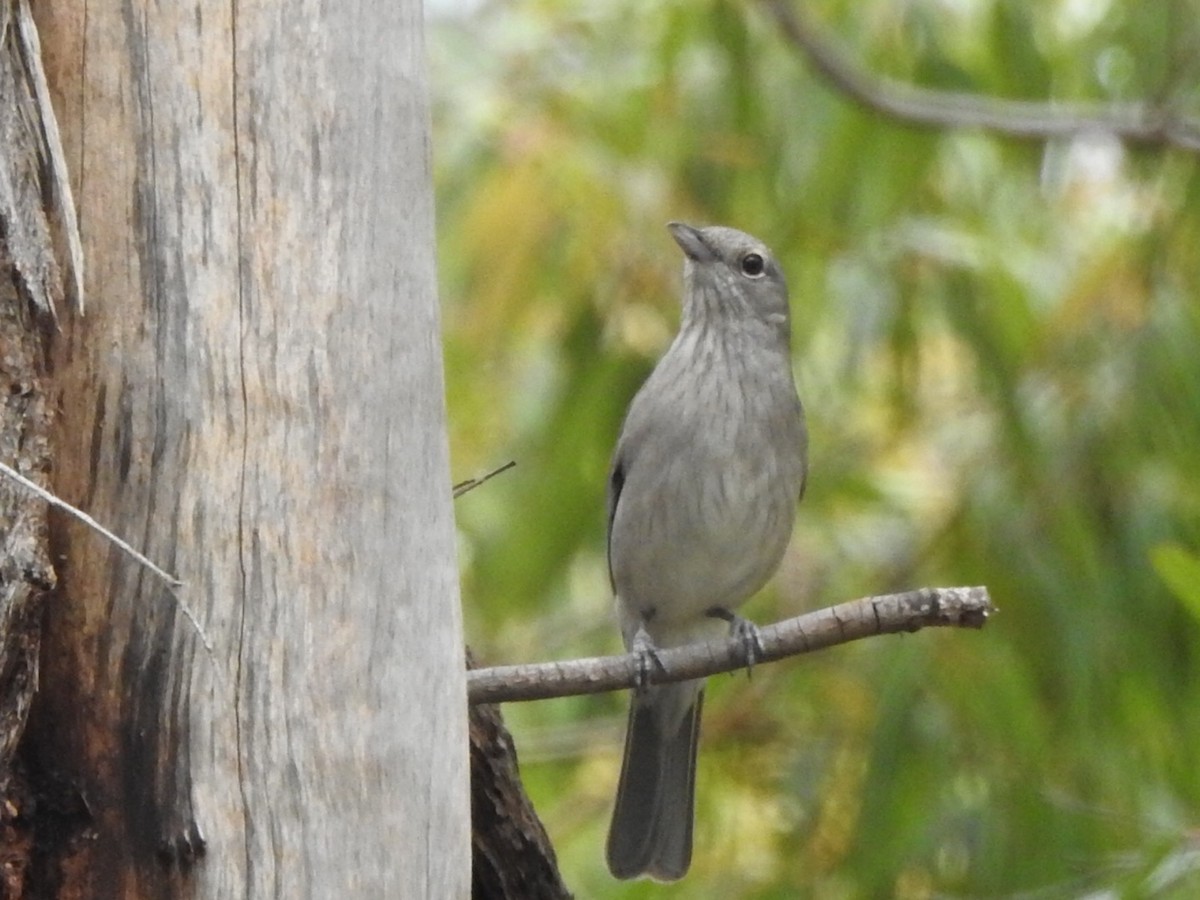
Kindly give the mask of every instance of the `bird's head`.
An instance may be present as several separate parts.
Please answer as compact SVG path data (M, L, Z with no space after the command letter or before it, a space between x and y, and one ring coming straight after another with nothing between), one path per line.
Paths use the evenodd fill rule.
M762 321L786 339L790 332L790 316L787 286L782 272L769 248L759 240L739 230L721 226L699 228L673 221L667 227L685 255L685 322Z

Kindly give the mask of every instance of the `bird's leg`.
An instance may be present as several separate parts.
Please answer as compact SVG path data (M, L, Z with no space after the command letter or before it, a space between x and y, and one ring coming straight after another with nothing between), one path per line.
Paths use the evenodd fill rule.
M758 626L751 621L723 607L712 607L705 612L706 616L726 621L730 627L730 638L741 643L745 657L745 663L748 675L752 672L753 666L757 660L765 651Z
M649 686L652 666L665 674L666 668L662 661L657 648L646 629L644 624L640 624L634 635L629 651L637 657L637 670L635 678L635 691L640 692Z

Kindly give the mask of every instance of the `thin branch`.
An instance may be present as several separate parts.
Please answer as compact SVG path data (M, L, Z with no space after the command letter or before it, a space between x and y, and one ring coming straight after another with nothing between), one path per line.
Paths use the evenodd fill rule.
M926 588L902 593L862 598L760 628L762 651L756 655L756 664L769 662L880 634L916 631L926 627L945 626L982 628L993 609L986 586L984 587ZM468 672L468 691L471 704L545 699L631 688L637 684L638 656L629 654L568 661L476 669ZM648 681L657 684L703 677L746 667L742 642L729 638L656 651L662 667L652 666Z
M516 466L515 460L511 460L506 463L490 471L483 475L468 479L458 483L452 486L453 498L456 499L471 490L479 486L494 477Z
M0 472L35 494L52 506L69 514L106 539L120 550L165 582L180 609L200 637L207 651L212 654L213 648L202 626L179 594L183 582L158 566L147 557L86 513L59 498L6 464L0 462Z
M924 88L875 74L855 63L844 50L835 44L793 0L760 0L789 42L805 56L812 67L833 86L867 108L909 123L937 127L976 127L1017 138L1043 140L1099 132L1112 134L1133 143L1176 146L1192 151L1200 150L1200 122L1178 114L1168 107L1144 103L1070 104L1014 100Z

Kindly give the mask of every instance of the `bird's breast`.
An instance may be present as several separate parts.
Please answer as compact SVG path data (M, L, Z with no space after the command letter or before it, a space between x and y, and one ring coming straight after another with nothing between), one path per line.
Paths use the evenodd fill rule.
M613 577L622 602L642 614L652 612L649 631L670 632L674 623L686 623L715 605L733 609L761 587L778 565L789 540L804 472L804 419L788 369L765 376L739 364L725 371L711 369L692 381L693 390L656 413L653 424L659 433L649 440L654 452L632 463L613 522L610 549Z

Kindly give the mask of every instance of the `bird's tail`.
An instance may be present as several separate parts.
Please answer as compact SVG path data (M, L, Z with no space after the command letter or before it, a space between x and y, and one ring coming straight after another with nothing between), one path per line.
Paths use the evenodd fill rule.
M703 695L702 682L686 682L649 688L635 693L631 704L622 768L606 850L607 864L614 877L625 879L648 875L659 881L675 881L684 875L691 864L696 756Z

